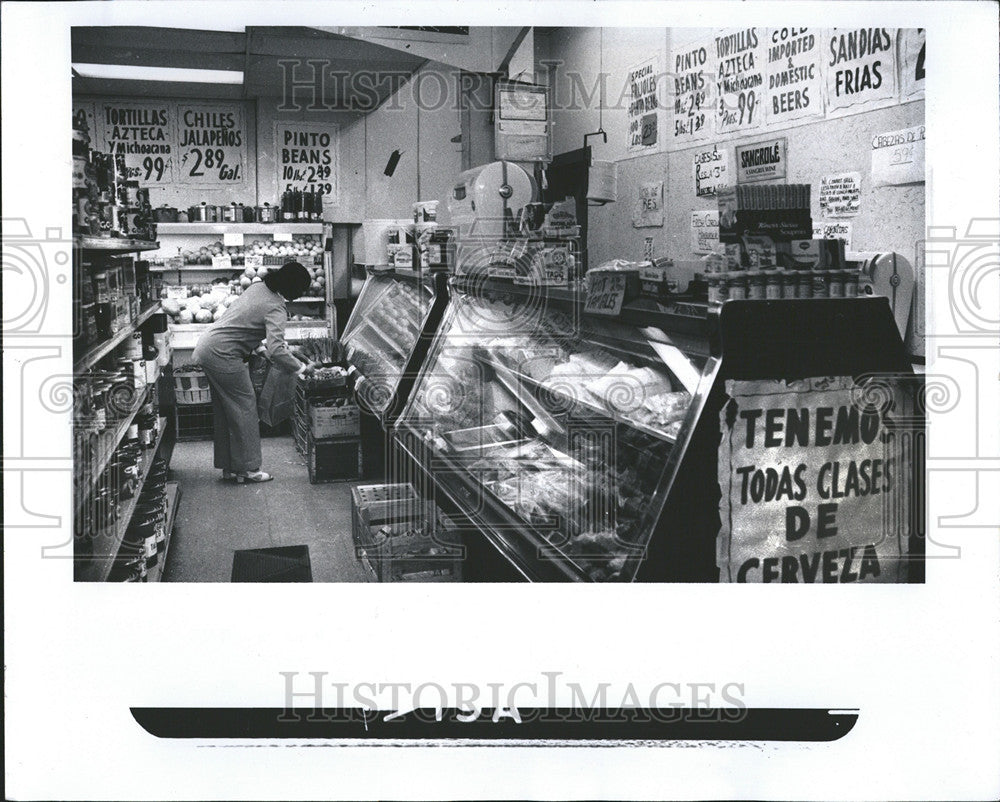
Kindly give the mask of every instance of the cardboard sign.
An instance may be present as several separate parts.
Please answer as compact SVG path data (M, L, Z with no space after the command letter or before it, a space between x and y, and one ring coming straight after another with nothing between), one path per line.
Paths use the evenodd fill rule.
M227 247L240 247L244 245L244 236L242 232L223 232L223 245Z
M724 31L714 37L715 79L715 130L717 134L738 133L759 128L763 123L765 111L764 97L766 57L764 28L746 28Z
M832 111L875 102L891 100L896 97L896 28L858 28L854 29L834 28L826 32L823 50L826 54L826 96L827 108Z
M866 405L850 377L819 377L791 382L726 380L726 391L731 399L720 414L721 441L718 464L721 526L717 554L721 582L839 583L904 581L908 522L904 500L910 496L906 465L901 462L890 411Z
M609 271L605 272L595 271L587 274L587 295L584 312L612 316L616 316L620 313L624 300L627 284L627 276L624 272Z
M766 119L769 126L777 127L794 120L822 116L824 112L823 96L822 33L819 29L805 28L773 28L766 31L766 48L767 58Z
M660 100L661 94L660 85L663 75L661 54L653 54L629 68L628 75L627 149L630 154L650 152L658 152L660 148L661 106Z
M216 255L212 256L212 265L213 269L232 269L232 257L227 254L225 255Z
M177 104L177 122L179 179L181 183L214 185L243 184L246 173L246 136L242 103L220 103Z
M821 213L825 216L834 217L851 217L856 215L860 208L861 182L861 175L857 171L832 175L823 176L821 180L819 199Z
M640 185L632 219L633 226L637 228L646 227L659 227L663 225L663 208L662 203L663 181L647 182Z
M921 125L910 128L872 136L872 180L874 186L898 185L925 182L925 126Z
M731 186L729 149L724 147L720 150L718 146L713 145L711 148L695 151L693 164L695 191L696 197L715 196L720 189Z
M691 251L696 254L710 254L716 252L719 246L719 215L718 210L700 210L691 212Z
M783 137L764 142L736 147L736 157L737 183L747 183L759 181L772 181L786 178L787 168L787 139Z

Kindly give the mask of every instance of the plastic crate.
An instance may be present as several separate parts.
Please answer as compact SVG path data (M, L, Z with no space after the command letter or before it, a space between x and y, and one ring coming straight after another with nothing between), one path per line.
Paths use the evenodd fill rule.
M214 437L214 417L212 405L208 404L188 405L178 405L174 407L174 418L176 437L177 441L187 441L210 440Z
M178 405L197 405L211 402L210 384L207 377L201 369L190 369L178 370L173 370L175 400Z
M355 480L362 475L362 456L361 441L359 437L345 438L317 439L307 434L306 449L306 460L310 484Z

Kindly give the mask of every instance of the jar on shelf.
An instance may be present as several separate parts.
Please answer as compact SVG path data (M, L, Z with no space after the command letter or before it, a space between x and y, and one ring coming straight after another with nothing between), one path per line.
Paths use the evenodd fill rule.
M798 283L798 278L794 271L787 271L782 276L782 297L786 299L793 299L797 297Z
M746 279L739 275L731 275L727 281L728 287L728 291L727 295L728 299L737 300L742 300L747 298L748 292L747 283Z
M826 298L830 297L829 279L829 275L828 271L812 271L812 298Z
M782 297L783 289L783 285L781 271L764 271L766 276L765 295L767 300L779 299Z
M801 271L797 278L797 298L813 298L813 280L812 273L807 271Z
M859 284L860 274L855 270L845 271L844 296L847 297L858 297L859 293Z
M762 300L766 298L766 278L763 272L759 271L747 271L747 297L752 300Z
M829 290L829 297L834 298L842 298L845 294L845 279L843 271L831 271L829 275L829 280L828 284Z

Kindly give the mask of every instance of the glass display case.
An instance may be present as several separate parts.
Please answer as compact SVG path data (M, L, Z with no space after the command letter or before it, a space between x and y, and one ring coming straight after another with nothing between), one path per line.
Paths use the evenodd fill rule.
M894 543L895 552L884 551L880 581L922 581L916 489L923 465L918 443L923 431L919 416L901 416L897 399L877 413L854 405L885 394L871 391L871 377L895 376L893 385L906 388L914 376L885 298L726 302L719 310L693 304L626 304L614 318L589 314L573 290L516 286L490 279L454 280L448 307L393 433L393 443L419 491L468 522L467 546L490 564L480 568L467 556L467 576L479 571L479 580L718 582L722 566L729 581L853 581L849 565L856 555ZM900 477L894 495L841 498L838 529L801 535L807 528L784 531L786 524L830 514L829 482L835 462L845 471L875 454ZM762 495L769 470L778 478L794 454L797 479L809 478L812 486L783 498L744 499L741 507L739 478L760 472ZM870 446L849 437L851 421L879 420L885 448L905 440L909 452L881 455L877 440ZM736 434L758 418L767 423L767 437L735 455ZM872 546L865 520L886 520L881 507L890 499L901 510ZM733 421L746 398L767 398L774 411L744 410L740 429ZM723 555L720 544L740 542L747 558L735 566L735 547ZM809 442L800 424L815 419L816 442ZM780 439L781 416L787 416L790 434ZM833 427L832 441L821 425ZM768 520L764 531L752 522Z
M390 415L408 371L414 372L423 354L418 354L421 337L433 317L435 308L442 309L446 301L446 292L438 293L445 285L444 276L428 272L374 268L369 270L366 280L343 333L342 340L348 362L356 368L362 378L357 384L359 399L368 411L383 419Z
M471 509L529 579L632 580L656 522L655 504L670 457L680 439L708 359L707 338L687 338L683 348L662 329L584 314L571 292L522 287L516 292L478 287L462 289L459 284L397 428L397 439L413 458L430 467L435 483L457 498L460 508Z

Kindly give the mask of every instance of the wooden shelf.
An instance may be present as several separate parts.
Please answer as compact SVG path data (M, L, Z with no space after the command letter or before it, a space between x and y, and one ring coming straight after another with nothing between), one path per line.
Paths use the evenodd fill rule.
M182 493L178 482L167 482L165 487L167 498L167 518L165 523L166 531L166 539L163 552L159 556L157 564L147 576L147 582L161 582L166 565L166 560L172 535L173 528Z
M185 264L180 268L174 267L169 267L165 265L150 265L149 271L158 273L186 271L227 272L231 273L236 272L242 273L246 266L216 267L211 265Z
M145 310L128 326L121 330L104 342L88 349L74 364L74 374L78 374L88 369L101 359L106 356L125 340L154 314L161 310L161 304L157 302Z
M160 431L152 447L144 452L146 458L141 470L137 487L132 497L127 499L115 522L100 532L94 534L93 541L96 554L81 561L80 581L103 582L107 580L142 491L144 485L163 439L167 424L166 418L159 418Z
M218 235L228 233L234 233L270 235L276 233L303 234L312 234L321 235L323 231L323 221L310 222L248 223L157 223L157 234Z
M84 250L124 253L143 251L158 250L160 246L158 242L152 241L123 238L80 236L78 240L79 246Z

